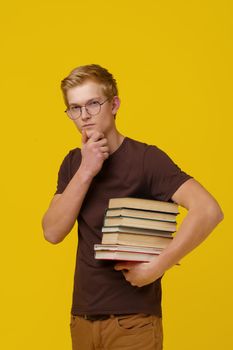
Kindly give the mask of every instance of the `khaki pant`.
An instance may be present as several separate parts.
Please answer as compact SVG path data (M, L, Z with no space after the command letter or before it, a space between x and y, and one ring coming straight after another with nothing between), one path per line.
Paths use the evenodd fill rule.
M161 318L153 315L135 314L134 315L112 316L109 319L97 321L90 321L78 316L71 315L70 329L72 341L72 349L75 350L152 350L162 350L163 335L162 322Z

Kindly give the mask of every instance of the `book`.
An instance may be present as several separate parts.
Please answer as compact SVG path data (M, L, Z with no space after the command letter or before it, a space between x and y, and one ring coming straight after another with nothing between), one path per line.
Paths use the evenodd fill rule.
M137 246L163 248L163 249L167 247L171 241L173 237L170 235L168 237L164 237L153 235L146 235L129 233L117 232L114 232L110 233L104 233L102 237L102 244L107 244L132 245L136 245Z
M109 204L106 210L102 230L102 239L101 244L95 244L94 249L96 259L110 260L141 261L149 261L160 254L172 242L173 234L176 230L176 217L179 213L177 203L165 202L148 199L126 197L124 198L113 198L109 200Z
M179 214L178 207L177 203L159 201L155 200L138 198L126 197L122 197L124 198L113 198L109 200L109 208L125 208L138 209L145 210L162 212L167 213Z
M154 220L138 218L124 217L123 216L119 217L106 217L105 215L104 222L104 226L122 226L140 228L154 229L167 231L174 232L176 231L176 223L169 222L165 222Z
M106 212L106 217L116 217L120 216L127 217L141 218L155 220L172 222L176 222L176 215L174 214L158 212L145 210L136 209L122 208L109 208Z
M110 232L117 233L115 232L129 233L143 235L147 235L147 236L151 235L155 235L165 237L170 237L172 234L172 232L159 230L147 229L130 227L120 226L106 226L108 227L103 226L102 229L102 233L112 233Z
M126 246L115 245L111 245L95 244L94 247L95 257L96 259L113 260L129 261L148 262L158 255L159 255L162 250L162 249L146 247Z

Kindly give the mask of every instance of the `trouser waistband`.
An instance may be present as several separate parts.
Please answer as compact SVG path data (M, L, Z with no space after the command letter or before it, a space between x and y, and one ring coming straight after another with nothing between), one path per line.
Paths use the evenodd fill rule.
M81 314L76 315L85 319L85 320L94 321L100 320L104 320L108 319L112 317L127 316L127 314L121 315L123 314L101 314L91 315Z

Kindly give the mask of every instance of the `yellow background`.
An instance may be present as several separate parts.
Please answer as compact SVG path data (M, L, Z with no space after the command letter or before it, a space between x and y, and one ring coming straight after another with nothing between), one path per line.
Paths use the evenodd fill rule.
M57 171L63 158L70 149L80 145L80 138L75 128L64 114L64 106L59 86L61 81L75 66L97 62L109 69L117 78L122 105L117 117L118 128L125 135L158 146L167 152L179 166L196 178L217 198L225 214L225 219L202 245L183 260L181 266L172 268L163 279L164 350L229 349L233 347L232 323L232 249L233 237L230 221L232 214L232 136L233 49L232 2L227 0L217 1L161 1L146 0L142 1L95 1L91 0L81 1L68 0L14 1L1 4L1 218L1 302L0 349L60 350L70 349L69 320L72 292L76 245L76 227L61 245L52 245L44 241L40 221L56 188Z

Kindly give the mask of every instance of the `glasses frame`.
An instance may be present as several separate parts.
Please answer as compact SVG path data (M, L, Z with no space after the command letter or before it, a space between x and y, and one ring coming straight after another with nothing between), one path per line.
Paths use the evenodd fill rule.
M88 101L85 105L81 106L77 106L80 108L80 115L78 117L74 118L73 118L70 113L69 115L70 112L68 107L64 112L68 115L68 116L71 120L75 120L80 118L82 115L82 110L84 107L88 115L93 116L97 115L101 112L101 108L103 104L107 102L109 99L108 97L105 101L101 102L97 101L95 102L98 102L99 106L99 108L100 108L98 112L94 114L89 113L87 109L87 107L88 103L91 103L89 102Z

